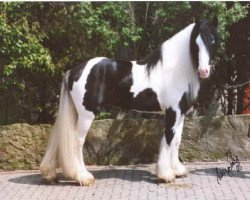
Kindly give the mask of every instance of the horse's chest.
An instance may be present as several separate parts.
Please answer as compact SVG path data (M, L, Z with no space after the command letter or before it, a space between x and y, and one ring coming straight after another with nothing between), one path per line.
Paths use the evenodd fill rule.
M137 98L142 99L146 102L150 102L158 105L158 109L164 110L169 107L177 107L184 93L188 91L188 83L186 80L178 79L174 78L173 74L164 72L161 67L156 68L151 71L150 74L141 66L134 66L132 70L133 83L130 90L132 92L135 99Z

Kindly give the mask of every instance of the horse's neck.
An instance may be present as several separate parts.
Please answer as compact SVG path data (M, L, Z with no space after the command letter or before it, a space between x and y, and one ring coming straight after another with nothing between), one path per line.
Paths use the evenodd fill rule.
M196 97L199 89L200 84L199 83L199 79L197 73L194 69L191 58L190 47L190 41L191 35L194 25L195 24L191 24L185 28L181 31L168 40L163 43L161 47L162 49L162 58L161 62L159 62L157 67L156 67L155 71L158 71L157 76L153 76L157 79L161 74L163 75L162 84L166 86L164 86L163 90L171 90L167 85L171 85L179 91L187 92L191 87L193 95L192 96Z
M167 68L172 67L177 70L180 68L180 70L193 70L192 59L191 61L190 45L190 41L191 35L194 25L195 24L191 24L168 40L163 43L162 46L162 53L163 67Z
M175 76L182 76L182 78L186 78L188 82L193 80L195 75L197 76L197 74L194 70L194 69L191 57L190 47L190 43L191 35L194 25L195 24L191 24L185 28L184 29L162 44L162 64L164 69L169 72L170 70L174 77Z

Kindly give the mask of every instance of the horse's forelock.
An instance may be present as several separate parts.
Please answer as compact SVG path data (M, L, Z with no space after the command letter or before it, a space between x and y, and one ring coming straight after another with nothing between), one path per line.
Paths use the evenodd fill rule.
M218 39L218 35L217 26L212 22L207 21L203 21L200 25L200 30L199 32L204 43L209 53L210 58L212 59L214 55L216 49L218 45L219 40Z

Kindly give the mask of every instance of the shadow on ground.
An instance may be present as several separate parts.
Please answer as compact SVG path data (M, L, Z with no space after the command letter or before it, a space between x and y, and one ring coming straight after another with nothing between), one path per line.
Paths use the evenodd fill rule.
M96 180L109 179L120 179L125 181L136 182L146 182L150 183L155 184L159 183L155 174L153 174L150 172L145 170L131 169L108 169L104 170L91 170ZM25 175L21 175L17 177L9 179L8 181L11 182L19 184L36 185L50 185L42 176L40 173L36 173L38 174ZM216 168L214 167L215 168L208 167L210 168L198 169L192 169L189 171L190 175L207 176L212 176L217 177ZM231 177L238 178L243 178L250 179L250 172L248 171L244 171L244 166L241 167L243 167L242 171L238 172L236 170L232 170L231 175L230 173ZM72 185L73 186L78 185L75 181L69 180L63 177L61 173L58 173L59 181L59 182L55 184L58 186L63 186L67 185L68 186ZM219 171L223 169L224 168L219 168L218 167ZM229 176L226 172L225 176Z
M210 168L198 169L190 170L189 173L192 174L202 176L213 176L217 177L216 168L215 166L214 168ZM244 171L244 166L241 167L243 168L242 170L238 172L237 170L232 170L230 173L230 177L239 178L245 178L250 179L250 172L248 171ZM224 169L226 170L227 166L223 167L218 167L218 172L220 173ZM229 176L229 175L226 171L225 175L225 176Z
M151 173L151 172L145 170L129 169L109 169L105 170L94 170L90 171L94 176L96 180L109 179L113 178L116 179L120 179L133 182L140 182L142 181L150 183L157 183L157 179L156 175ZM35 185L50 185L42 176L40 173L36 173L38 174L25 175L21 175L17 177L13 178L11 178L7 181L14 183L20 184ZM58 173L59 182L55 184L59 186L70 185L78 185L75 181L69 180L64 178L61 173Z

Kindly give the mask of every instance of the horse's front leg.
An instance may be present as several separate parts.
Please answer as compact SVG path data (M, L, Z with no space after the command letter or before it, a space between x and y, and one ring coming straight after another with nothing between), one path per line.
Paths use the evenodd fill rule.
M172 168L172 142L175 135L175 131L177 122L180 117L180 111L172 108L171 107L167 109L166 108L165 117L165 132L162 138L160 147L160 151L158 160L156 168L156 171L158 178L166 182L173 182L175 179L175 174L173 169Z
M171 162L172 168L176 177L183 177L187 176L188 172L187 168L179 161L179 148L181 141L183 129L184 123L184 116L181 116L178 121L178 123L176 127L174 137L171 143Z

